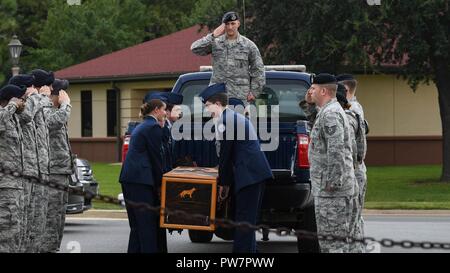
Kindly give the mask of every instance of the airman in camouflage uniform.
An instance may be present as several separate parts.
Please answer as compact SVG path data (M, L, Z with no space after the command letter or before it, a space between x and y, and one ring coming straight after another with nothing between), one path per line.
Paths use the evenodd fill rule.
M54 76L52 72L48 72L40 69L37 69L30 72L35 78L34 86L38 89L39 105L40 110L36 112L34 119L36 127L36 134L39 171L40 179L45 182L49 182L49 130L47 126L47 121L44 112L52 107L52 104L50 99L51 91L51 86L54 80ZM33 223L35 226L36 235L32 244L35 248L33 251L38 252L47 252L51 251L46 247L47 237L46 224L48 216L49 188L45 186L36 184L33 186L34 214ZM45 232L39 233L42 229Z
M358 114L351 110L351 106L348 102L346 95L347 91L344 85L338 82L337 93L337 99L347 115L350 126L350 138L352 142L352 152L353 164L355 172L355 176L360 167L362 160L365 156L366 152L366 148L365 129L364 122ZM352 236L356 238L364 238L364 229L360 220L362 216L362 207L361 205L359 184L356 182L356 189L353 201L354 202L351 225L352 229ZM353 253L365 253L365 245L361 243L352 243L350 246L349 251Z
M351 222L354 203L353 198L355 193L356 179L354 173L349 123L344 111L336 99L336 80L334 76L327 74L319 74L314 80L310 90L313 102L320 108L310 135L311 139L308 154L310 162L310 172L312 188L314 199L317 228L319 234L342 236L351 236ZM321 252L349 252L349 246L347 242L335 240L319 240Z
M357 136L358 152L358 157L357 159L358 163L355 169L355 175L358 183L359 189L358 200L361 213L364 207L365 196L367 189L367 178L366 174L367 170L364 161L366 153L367 148L366 135L369 131L365 118L363 108L356 98L356 94L357 82L352 75L348 74L342 74L337 76L337 80L345 86L347 90L347 99L350 105L351 105L350 110L356 114L363 123L364 126L360 127L363 132L361 135ZM364 233L364 221L362 215L360 213L358 226L359 230L358 232L361 237Z
M70 177L74 172L74 167L71 149L68 135L67 124L70 116L71 110L70 100L67 94L62 88L67 89L68 83L65 81L56 79L54 83L52 93L53 107L45 109L45 114L49 130L50 138L50 182L68 187ZM49 197L48 214L46 228L46 248L53 252L58 250L62 240L65 222L66 209L68 201L68 192L54 189L49 189Z
M22 178L7 174L7 172L22 174L23 170L23 160L22 133L19 121L15 113L23 110L23 101L16 98L21 98L25 93L26 88L18 87L14 85L7 85L0 90L0 100L1 104L0 115L0 167L2 171L0 173L0 253L14 253L23 251L21 245L25 233L23 221L24 219L24 192L23 188L26 181Z
M246 105L250 102L254 102L262 90L265 84L265 76L264 65L259 51L256 45L249 39L239 34L238 29L240 24L238 15L234 12L228 12L223 16L222 25L215 29L214 32L194 42L191 46L191 51L197 55L204 56L212 54L212 62L213 70L210 85L217 83L226 83L227 92L230 98L236 98L242 100Z
M34 118L37 112L41 110L40 103L40 97L33 85L34 83L34 76L25 74L15 76L10 79L9 83L18 86L26 86L27 90L25 94L26 100L24 111L19 114L18 115L23 136L23 175L30 178L39 179L39 172L37 155L36 136L36 128ZM38 186L29 183L24 183L24 194L25 210L23 224L25 234L22 243L22 252L36 252L32 245L33 239L37 234L41 234L45 231L42 229L38 229L36 223L34 223L34 214L36 198L33 189Z

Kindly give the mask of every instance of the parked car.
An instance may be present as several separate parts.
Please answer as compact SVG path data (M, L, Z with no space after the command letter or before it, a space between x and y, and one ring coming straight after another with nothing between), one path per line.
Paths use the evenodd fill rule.
M277 67L272 65L271 70L266 71L266 85L257 102L268 106L279 105L279 147L273 151L266 151L265 153L276 179L266 184L262 205L261 218L259 224L265 224L272 228L283 227L295 229L302 229L315 232L316 228L309 170L308 152L309 138L309 131L305 114L300 108L298 104L304 97L311 84L311 75L301 71L276 71ZM174 159L190 157L195 160L198 166L207 167L213 167L218 165L218 158L216 153L214 140L196 139L192 135L191 140L174 141ZM193 115L194 97L208 86L212 73L211 71L184 74L179 77L171 92L184 95L183 104L189 106ZM189 230L189 235L192 242L208 242L212 239L213 233L204 231ZM298 248L300 252L313 252L319 250L317 241L306 241L298 240ZM219 237L226 240L232 240L233 231L217 228L214 233ZM125 152L130 135L138 123L134 122L129 124L123 150ZM194 127L203 126L210 118L202 118L202 124L192 123L191 133L195 131ZM270 126L269 122L264 124L259 122L258 126ZM217 211L217 217L221 217L223 212ZM268 240L267 232L262 240ZM286 66L279 66L282 70L286 70ZM268 118L270 120L270 110Z
M76 173L70 176L69 186L78 190L82 190L84 194L85 193L90 193L91 197L86 197L82 195L73 194L69 194L69 199L67 208L65 212L70 214L81 213L91 208L92 208L92 197L97 194L98 194L99 187L98 183L94 178L92 169L88 160L77 158L75 159L76 165Z

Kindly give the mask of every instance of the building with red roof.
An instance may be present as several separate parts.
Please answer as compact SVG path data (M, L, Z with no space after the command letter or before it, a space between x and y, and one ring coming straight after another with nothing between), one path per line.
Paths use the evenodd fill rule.
M211 64L211 56L197 56L190 51L191 43L207 34L207 29L200 30L200 26L194 26L166 36L136 45L78 64L56 71L56 77L70 80L69 94L73 108L69 125L69 130L73 151L81 157L98 162L116 162L120 160L122 137L129 121L137 121L142 100L147 92L159 90L170 91L179 75L190 72L198 71L200 66ZM358 82L357 100L364 106L365 116L370 125L367 160L368 164L381 165L414 164L440 164L442 156L442 132L437 101L437 92L434 85L421 85L414 94L405 82L394 75L361 75L356 75Z

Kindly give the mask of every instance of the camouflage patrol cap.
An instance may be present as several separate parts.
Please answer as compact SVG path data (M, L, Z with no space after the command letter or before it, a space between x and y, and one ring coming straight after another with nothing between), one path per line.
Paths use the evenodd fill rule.
M227 22L239 20L239 17L237 13L233 11L229 11L231 12L228 12L224 14L222 19L222 23L227 23Z

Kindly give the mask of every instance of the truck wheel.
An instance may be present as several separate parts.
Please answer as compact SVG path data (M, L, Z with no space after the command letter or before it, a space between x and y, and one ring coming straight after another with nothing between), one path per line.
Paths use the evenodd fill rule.
M213 236L213 234L212 232L204 231L193 230L189 230L188 232L191 242L196 243L207 243L211 241Z
M303 217L303 221L298 224L297 227L299 229L308 231L313 232L317 232L316 220L315 215L315 211L314 204L305 208L304 216ZM299 253L320 253L320 248L318 239L316 237L312 239L298 238L297 241L297 245Z

